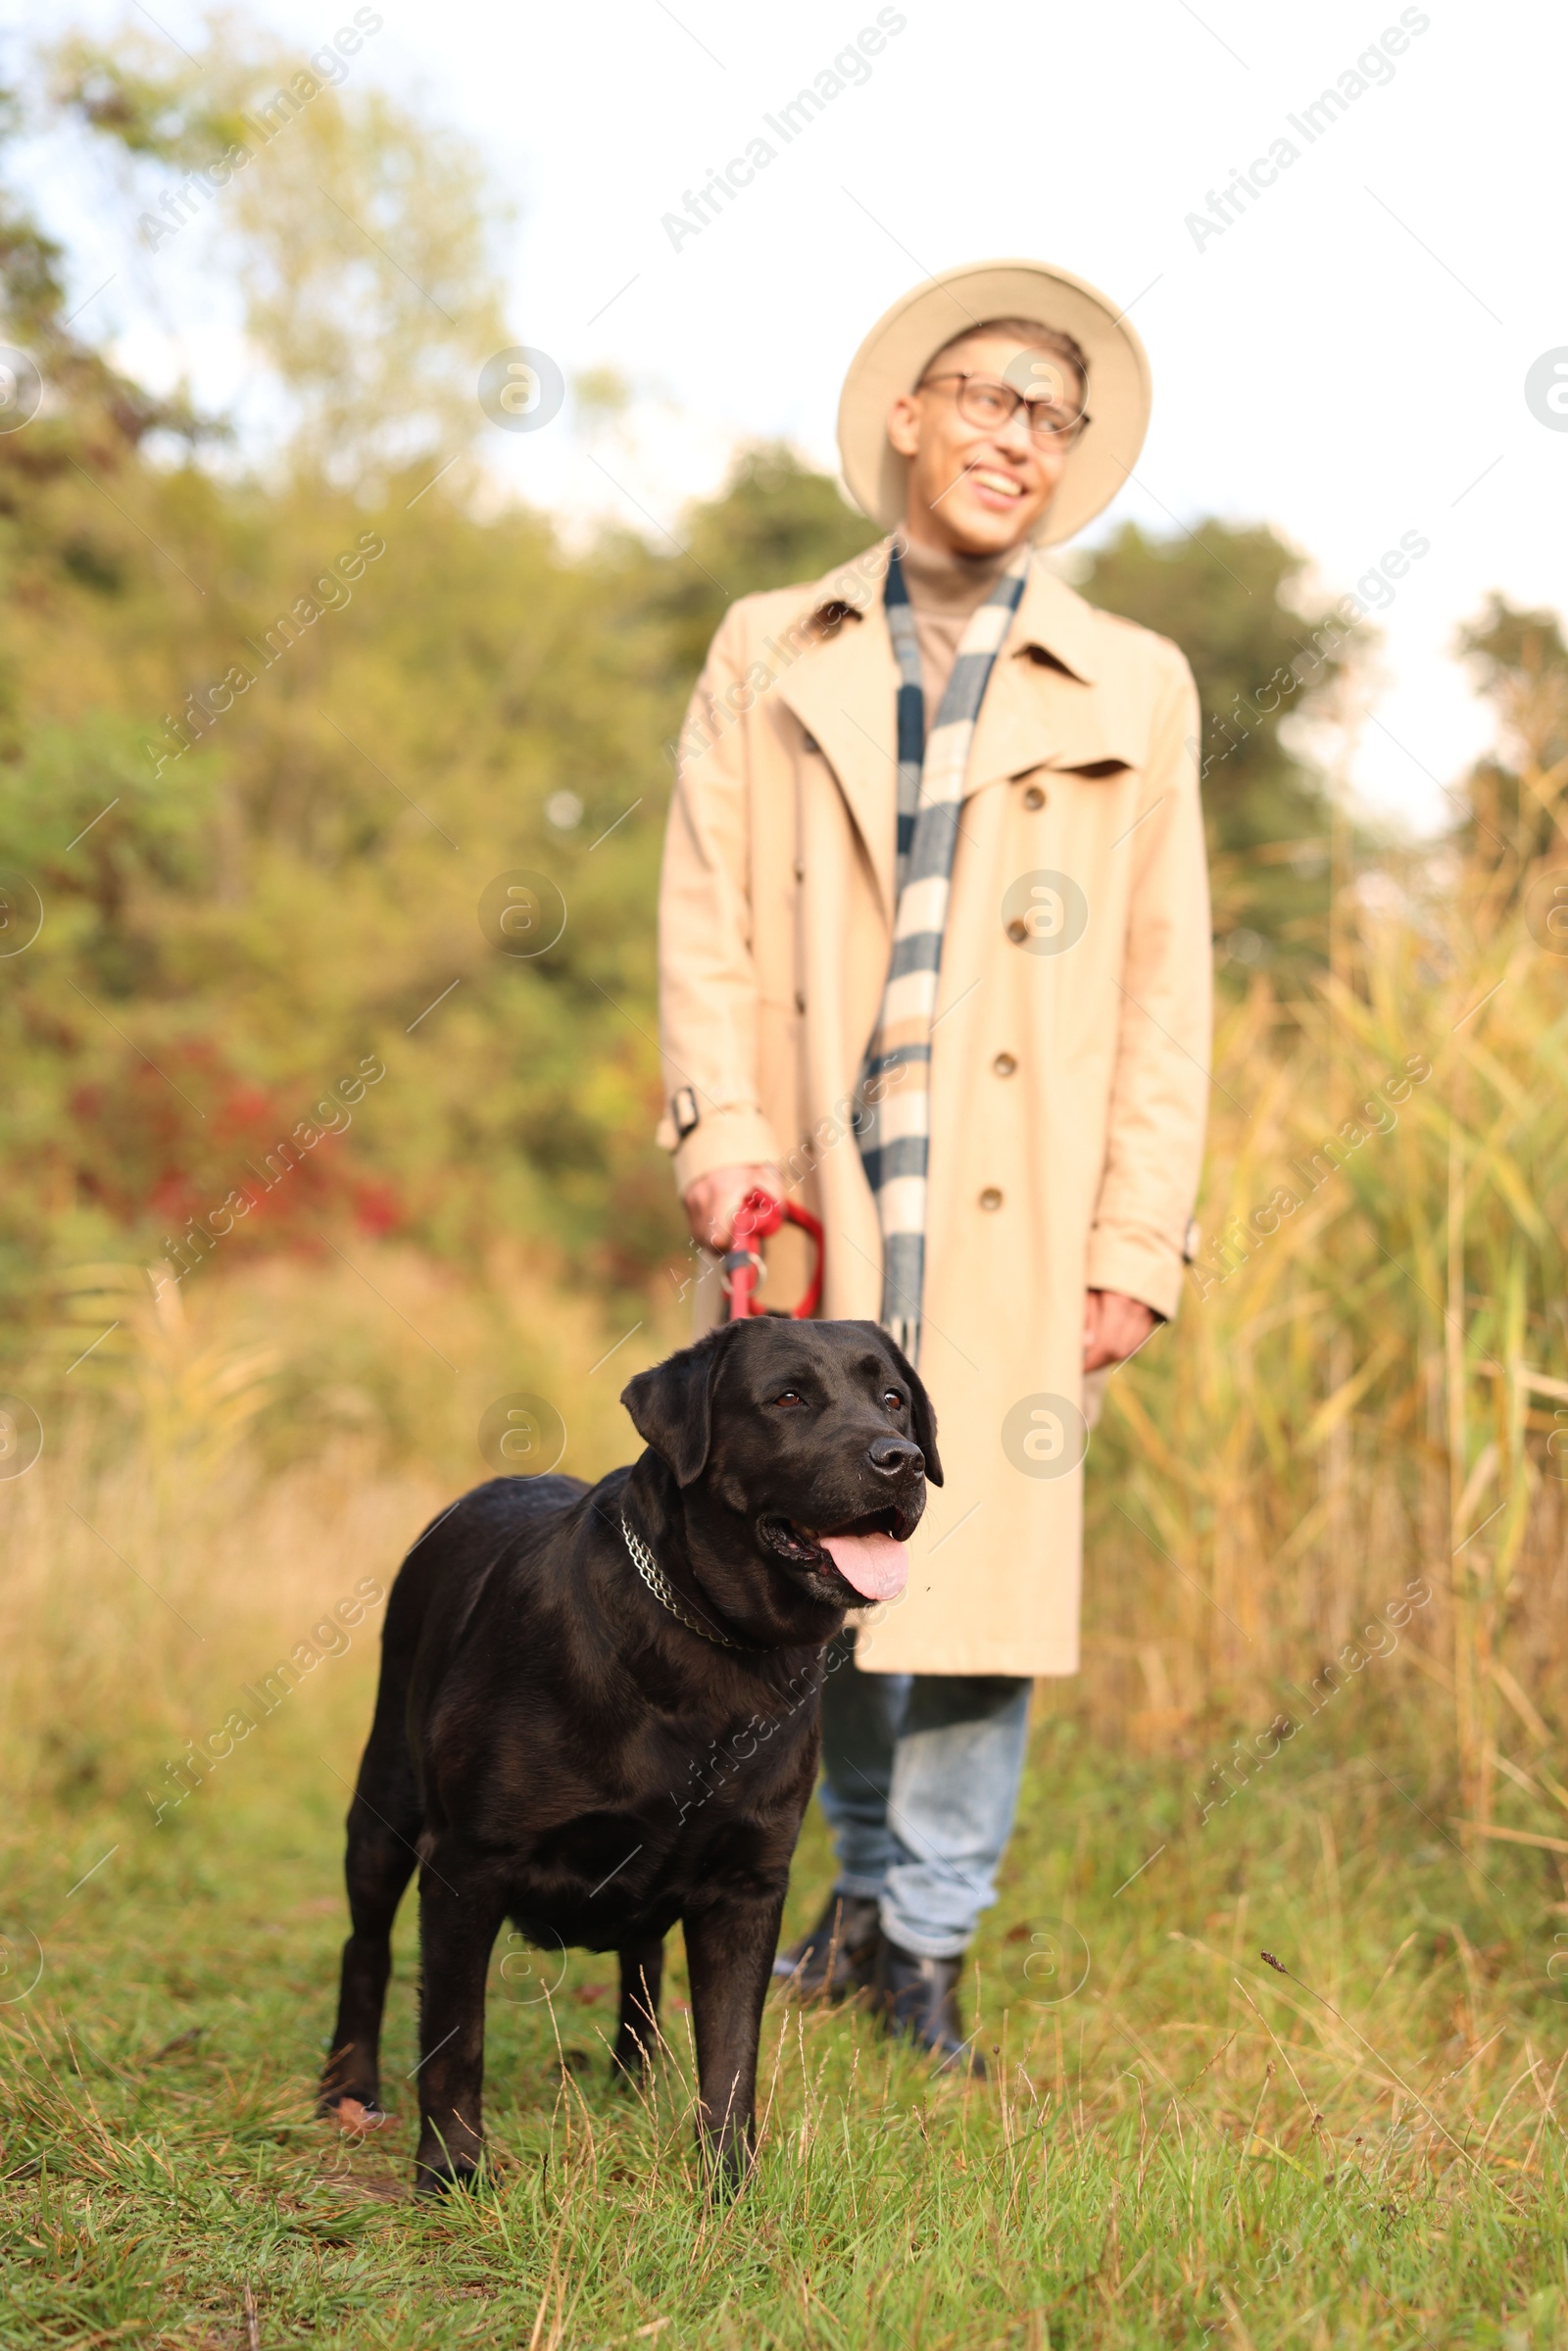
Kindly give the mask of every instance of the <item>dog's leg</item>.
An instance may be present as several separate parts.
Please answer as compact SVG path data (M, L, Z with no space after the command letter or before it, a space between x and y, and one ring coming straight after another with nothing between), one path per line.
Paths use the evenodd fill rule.
M420 1871L421 1970L419 2091L421 2131L416 2159L416 2189L435 2194L473 2178L481 2159L486 1973L494 1941L505 1914L505 1893L439 1843Z
M783 1887L772 1896L721 1898L683 1918L699 2069L699 2141L715 2190L732 2193L746 2175L755 2143L756 2077L760 2021L784 1906Z
M655 2056L659 2035L658 2020L662 1978L663 1946L662 1938L622 1946L619 1952L620 1985L618 2028L612 2055L612 2071L627 2080L638 2081L646 2074Z
M390 1935L399 1902L416 1865L420 1817L417 1794L406 1754L379 1759L373 1739L368 1750L349 1816L345 1872L353 1931L343 1949L339 2008L320 2094L321 2109L359 2127L383 2120L379 2099L378 2049L385 1991L391 1965Z

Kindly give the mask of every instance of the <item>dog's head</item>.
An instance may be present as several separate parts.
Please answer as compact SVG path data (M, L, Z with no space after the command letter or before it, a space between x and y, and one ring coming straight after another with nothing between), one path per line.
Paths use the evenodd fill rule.
M908 1571L904 1546L924 1513L927 1483L942 1484L933 1410L919 1377L888 1337L870 1322L818 1322L758 1317L723 1326L628 1383L621 1399L645 1442L663 1462L686 1499L688 1519L722 1518L743 1523L756 1555L812 1600L839 1609L898 1594Z

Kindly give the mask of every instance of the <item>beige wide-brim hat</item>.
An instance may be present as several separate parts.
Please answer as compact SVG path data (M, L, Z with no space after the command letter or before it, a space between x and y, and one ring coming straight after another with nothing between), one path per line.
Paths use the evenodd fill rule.
M1105 295L1083 279L1042 262L1003 260L960 267L924 280L891 307L866 335L848 370L839 408L838 436L845 484L860 509L889 531L906 518L908 464L889 443L886 421L895 397L912 390L930 360L955 336L991 318L1030 318L1071 334L1086 353L1090 373L1088 407L1092 421L1072 446L1059 484L1032 536L1037 546L1060 543L1082 529L1120 490L1143 448L1152 395L1147 354L1136 331Z

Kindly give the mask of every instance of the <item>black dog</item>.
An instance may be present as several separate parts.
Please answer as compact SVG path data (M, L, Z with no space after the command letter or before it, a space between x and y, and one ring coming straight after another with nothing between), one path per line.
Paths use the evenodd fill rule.
M941 1484L932 1411L918 1377L876 1325L758 1318L726 1325L629 1383L621 1397L649 1449L591 1489L575 1478L498 1479L478 1488L425 1531L405 1560L388 1602L376 1711L348 1820L347 1879L352 1924L322 2105L378 2112L378 2043L394 1913L418 1859L422 1962L417 2184L427 2191L472 2175L480 2158L485 1984L494 1938L508 1917L531 1941L619 1952L621 1992L615 2062L629 2074L647 2063L655 2039L664 1934L681 1920L690 1971L704 2158L731 2184L744 2173L753 2143L757 2043L794 1848L815 1777L822 1652L852 1605L903 1589L906 1541L923 1514L926 1479Z

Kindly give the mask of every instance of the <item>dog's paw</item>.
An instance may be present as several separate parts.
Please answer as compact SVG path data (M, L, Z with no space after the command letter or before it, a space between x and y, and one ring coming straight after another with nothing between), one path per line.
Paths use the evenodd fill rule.
M415 2191L417 2196L427 2198L444 2197L456 2188L473 2189L483 2185L485 2178L482 2162L475 2160L455 2160L442 2153L429 2159L416 2161L415 2172Z
M755 2150L745 2144L732 2142L720 2145L710 2144L699 2150L704 2174L706 2200L710 2207L720 2209L738 2197L747 2186L756 2162Z
M323 2100L322 2111L326 2119L333 2121L347 2134L355 2136L367 2135L388 2125L395 2119L373 2098L361 2099L351 2094L345 2094L329 2100Z

